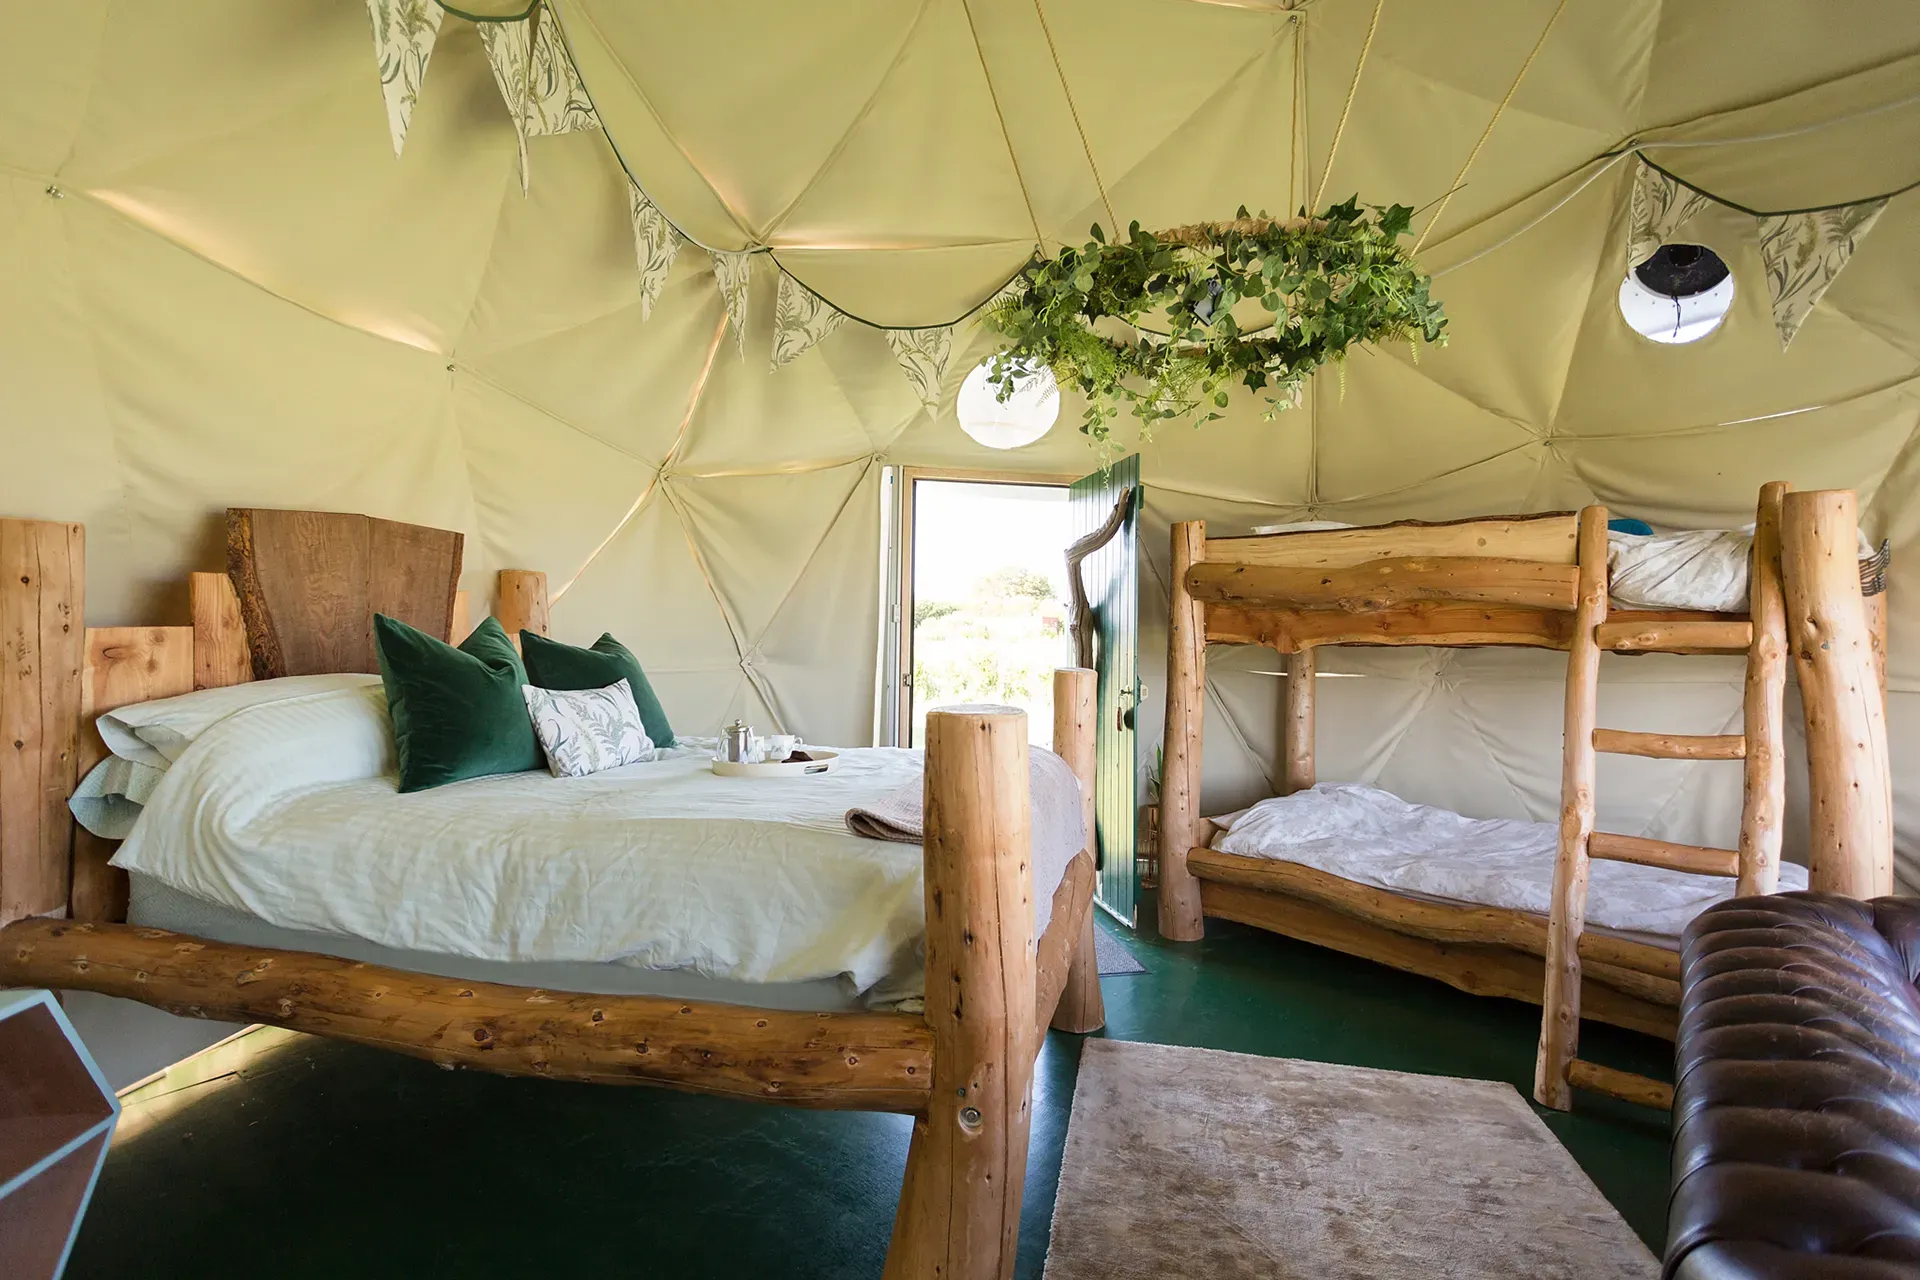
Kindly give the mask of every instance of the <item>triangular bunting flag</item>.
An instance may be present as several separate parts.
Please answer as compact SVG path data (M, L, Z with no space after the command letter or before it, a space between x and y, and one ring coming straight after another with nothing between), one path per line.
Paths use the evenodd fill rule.
M936 414L941 400L943 381L952 346L952 326L912 330L885 330L885 337L899 364L929 414Z
M1675 233L1679 227L1712 202L1710 198L1677 182L1642 159L1637 168L1630 204L1630 220L1628 246L1628 269L1643 262Z
M1843 269L1886 205L1885 199L1855 205L1806 212L1763 216L1759 219L1760 252L1766 269L1776 328L1784 351L1790 344L1808 314Z
M750 251L729 252L711 251L715 274L725 304L728 321L733 330L738 351L744 357L752 255Z
M630 204L640 281L642 320L648 318L662 291L683 238L637 186L630 183Z
M524 21L478 23L478 28L498 87L514 122L518 138L521 181L524 193L528 186L526 139L601 127L599 119L561 39L557 24L541 5Z
M367 0L376 53L395 157L401 155L412 115L444 13L437 0Z
M781 272L776 296L775 323L771 368L777 369L797 358L834 331L846 317L791 276Z

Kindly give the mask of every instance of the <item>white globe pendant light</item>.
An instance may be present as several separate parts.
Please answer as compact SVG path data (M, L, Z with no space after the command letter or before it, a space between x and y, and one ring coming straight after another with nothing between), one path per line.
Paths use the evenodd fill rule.
M1044 366L1017 376L1012 394L1002 403L993 384L988 381L992 358L975 367L964 380L957 399L957 415L962 428L974 441L993 449L1014 449L1037 441L1051 429L1060 414L1060 393L1052 372Z

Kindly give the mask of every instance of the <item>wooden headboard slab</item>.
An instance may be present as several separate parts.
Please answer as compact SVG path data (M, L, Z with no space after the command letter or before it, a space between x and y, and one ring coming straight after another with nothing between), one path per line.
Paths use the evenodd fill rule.
M378 670L372 638L372 614L382 612L441 639L450 639L464 540L461 533L349 514L246 508L228 509L228 567L244 621L255 678Z

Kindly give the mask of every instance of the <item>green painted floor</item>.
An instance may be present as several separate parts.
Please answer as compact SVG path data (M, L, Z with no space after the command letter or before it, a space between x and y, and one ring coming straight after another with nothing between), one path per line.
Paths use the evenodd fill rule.
M878 1277L884 1257L907 1147L904 1117L806 1112L673 1094L447 1072L414 1060L316 1039L293 1038L253 1053L242 1046L228 1075L129 1109L129 1134L112 1148L68 1273L75 1280L453 1276ZM1470 997L1442 985L1222 921L1211 921L1205 943L1178 945L1143 936L1128 940L1151 972L1104 980L1109 1036L1509 1082L1528 1091L1539 1013L1529 1005ZM1668 1144L1665 1115L1582 1095L1574 1115L1541 1114L1605 1194L1657 1252L1664 1228ZM1041 1275L1081 1041L1054 1033L1041 1054L1018 1276ZM1663 1077L1670 1076L1670 1045L1589 1024L1582 1056Z

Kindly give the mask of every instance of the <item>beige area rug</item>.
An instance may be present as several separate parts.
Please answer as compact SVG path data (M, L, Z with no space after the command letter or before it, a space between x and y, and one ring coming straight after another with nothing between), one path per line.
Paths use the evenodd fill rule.
M1609 1280L1658 1276L1654 1257L1510 1085L1092 1038L1084 1043L1046 1265L1046 1280L1158 1280L1163 1277L1281 1280L1436 1280L1441 1277Z

